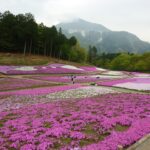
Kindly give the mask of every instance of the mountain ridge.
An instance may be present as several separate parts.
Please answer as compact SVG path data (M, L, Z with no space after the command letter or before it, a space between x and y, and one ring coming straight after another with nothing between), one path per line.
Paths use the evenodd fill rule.
M125 31L113 31L102 25L97 23L93 23L80 18L71 22L61 23L56 26L58 28L57 29L61 27L62 28L62 32L68 37L75 36L83 47L87 48L90 46L88 45L96 46L98 50L98 52L102 52L111 53L122 52L141 53L145 52L150 51L150 43L148 42L143 41L138 37L132 33Z

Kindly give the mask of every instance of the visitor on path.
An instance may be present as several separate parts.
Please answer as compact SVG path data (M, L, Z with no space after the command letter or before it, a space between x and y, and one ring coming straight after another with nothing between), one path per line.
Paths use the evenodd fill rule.
M75 83L74 78L75 80L76 76L71 75L71 80L74 85Z

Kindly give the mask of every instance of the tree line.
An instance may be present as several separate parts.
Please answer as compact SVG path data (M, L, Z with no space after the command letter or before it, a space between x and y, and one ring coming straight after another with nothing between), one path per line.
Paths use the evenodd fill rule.
M15 15L8 11L7 11L3 13L0 13L0 51L3 52L23 53L24 55L29 54L35 54L53 57L61 59L79 61L77 62L85 61L86 59L86 50L80 47L81 46L77 43L77 39L74 37L69 38L69 39L62 33L61 28L57 31L56 27L55 26L49 27L45 26L43 23L39 24L37 24L35 20L33 15L31 13L21 14ZM82 56L79 55L82 54Z
M101 67L113 70L118 70L133 71L150 72L150 52L143 53L143 54L125 53L101 53L99 54L96 48L91 46L89 47L88 56L88 60L90 63L95 65Z

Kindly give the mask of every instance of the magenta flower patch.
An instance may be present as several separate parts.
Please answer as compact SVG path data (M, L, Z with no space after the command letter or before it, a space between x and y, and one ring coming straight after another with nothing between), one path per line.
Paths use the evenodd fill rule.
M29 149L38 150L57 149L61 149L65 150L69 149L98 150L117 150L118 145L122 145L125 148L134 143L145 135L150 133L150 95L136 94L108 94L100 97L94 98L87 98L78 100L71 100L47 103L43 104L36 104L28 106L23 107L19 109L2 112L0 112L0 149L20 149L24 150Z

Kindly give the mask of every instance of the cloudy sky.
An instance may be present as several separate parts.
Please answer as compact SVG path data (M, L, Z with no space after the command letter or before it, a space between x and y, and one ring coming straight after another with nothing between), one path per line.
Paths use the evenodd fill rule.
M0 11L3 12L7 10L9 10L15 14L22 13L31 12L35 17L38 23L42 22L48 26L59 23L59 22L69 20L67 19L80 18L85 19L85 20L101 24L112 30L120 31L121 30L125 30L133 33L140 37L142 40L149 41L150 43L150 0L0 0Z

